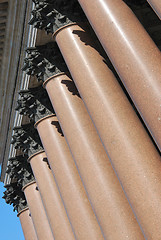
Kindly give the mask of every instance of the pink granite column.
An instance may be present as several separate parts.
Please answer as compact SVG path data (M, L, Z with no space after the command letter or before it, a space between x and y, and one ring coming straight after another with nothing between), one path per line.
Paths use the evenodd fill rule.
M55 182L54 177L48 164L45 152L41 151L33 155L28 159L31 165L41 196L46 212L55 240L64 240L68 239L73 240L75 239L68 217L58 190L57 186Z
M82 240L87 239L98 240L102 240L104 239L100 228L95 215L93 211L79 174L65 139L62 135L61 129L58 121L56 116L52 115L43 118L36 122L36 126L40 136L49 161L49 163L54 174L64 202L76 236L76 239Z
M100 224L104 233L105 239L124 239L128 236L132 239L144 239L128 202L126 198L119 182L115 174L94 126L92 122L73 82L67 75L62 73L49 78L44 84L48 93L55 110L63 131L79 170L86 189Z
M41 199L39 191L37 190L37 186L36 182L31 182L23 187L23 190L29 207L32 217L33 222L34 224L38 239L41 240L54 240L54 237L51 230L48 219L47 218L45 210Z
M112 72L106 65L105 61L95 48L94 43L87 32L78 25L71 25L57 31L56 40L64 57L72 76L85 103L96 127L103 143L115 169L122 183L127 195L144 230L148 238L156 239L160 239L161 231L160 225L161 223L160 219L161 211L160 203L161 197L161 174L160 176L161 167L160 156L131 106L126 96L119 85ZM55 106L56 100L51 91L52 87L50 85L47 89ZM55 78L52 85L56 84ZM56 107L57 114L60 114ZM137 95L142 97L142 93ZM156 230L154 231L154 224ZM58 91L58 87L55 91ZM123 58L124 53L122 53Z
M161 151L161 73L161 54L159 50L145 30L131 10L122 0L79 0L79 1L91 24L108 55L135 104L151 134L159 148ZM151 2L155 2L157 7L161 6L161 2L156 0Z
M82 29L76 25L69 25L57 32L56 38L60 48L81 94L91 116L100 135L109 156L119 176L130 201L145 232L148 237L156 238L160 236L160 224L159 220L160 212L159 204L160 200L160 157L157 152L127 99L113 75L104 62L104 60L95 49L94 44L84 29ZM73 131L73 127L76 121L72 125L69 120L65 123L71 124L71 130L69 136ZM152 227L154 222L157 229L155 232ZM61 107L68 103L72 106L70 102L65 101L65 103L61 104ZM52 88L50 95L54 98L54 92ZM68 118L70 115L68 113L64 115ZM58 93L57 98L57 102L60 97ZM69 91L72 91L71 86L69 86ZM64 85L67 79L62 81ZM74 133L77 136L82 135ZM146 209L152 209L151 211ZM151 189L156 189L155 191Z
M56 181L60 190L61 195L76 237L76 239L82 240L86 239L103 240L103 236L99 225L90 203L72 156L62 133L48 96L46 90L41 87L34 89L30 89L30 91L21 92L21 97L19 100L19 107L25 115L27 115L36 122L36 126L39 132L35 129L36 133L33 139L36 139L36 135L39 133L51 167L56 178ZM29 138L30 144L30 153L33 145L33 149L31 157L31 165L33 169L47 213L49 219L53 227L53 231L56 231L60 233L63 228L63 234L58 239L66 238L71 239L72 238L67 231L66 220L64 215L64 220L60 220L63 214L60 200L57 195L58 195L51 171L48 167L46 162L42 161L43 157L41 153L39 152L41 147L39 142L39 146L34 140L31 145L31 138ZM57 228L61 221L64 226ZM33 136L34 129L33 128L32 134ZM22 141L24 143L24 137Z
M161 20L161 1L159 0L147 0L147 1L151 6L156 13Z
M19 217L21 224L25 240L38 240L35 230L32 220L29 210L29 208L28 208L21 210L18 214L17 216Z

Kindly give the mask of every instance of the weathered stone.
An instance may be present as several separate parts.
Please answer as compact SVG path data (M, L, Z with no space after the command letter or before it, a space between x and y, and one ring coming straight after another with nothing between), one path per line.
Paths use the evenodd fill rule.
M34 88L26 90L21 90L19 93L20 97L17 102L17 105L16 110L18 110L21 115L27 115L30 119L30 121L35 123L36 122L42 118L55 113L54 112L54 111L47 93L45 89L42 87L36 87L38 88Z
M24 66L22 70L23 70L29 75L34 75L37 77L38 81L44 81L50 77L54 75L59 73L68 71L64 60L56 43L52 42L44 45L31 48L27 48L26 53L27 51L27 56L24 61Z
M30 24L31 24L35 27L41 29L45 29L47 33L53 33L58 29L61 27L65 26L68 24L77 22L82 22L87 21L85 16L77 0L40 0L42 1L36 0L32 0L35 4L35 8L32 12L32 18L29 23Z

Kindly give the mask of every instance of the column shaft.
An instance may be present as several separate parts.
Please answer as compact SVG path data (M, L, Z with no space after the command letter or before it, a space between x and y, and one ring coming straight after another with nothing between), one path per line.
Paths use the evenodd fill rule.
M88 0L90 1L80 0L79 1L86 14L98 37L124 84L153 137L161 151L161 94L160 96L161 88L161 82L160 78L161 74L161 54L159 50L145 30L131 10L122 0Z
M159 0L160 1L156 0L147 0L147 1L151 6L156 13L161 20L161 1Z
M35 229L33 224L32 219L30 215L29 208L27 208L18 213L18 216L20 220L24 236L25 240L38 240L37 236L36 235Z
M72 80L66 74L61 74L49 79L46 83L46 88L59 120L63 131L67 140L81 175L90 199L104 233L106 239L125 239L128 235L130 239L137 239L135 238L143 239L143 237L132 211L119 182L113 170L105 151L94 126L78 93Z
M31 156L29 160L36 180L41 196L46 212L47 216L49 220L50 224L54 237L55 240L64 240L68 239L73 240L75 239L68 217L58 190L57 186L55 182L54 177L48 164L46 161L47 158L45 152L40 152L36 154L32 156Z
M71 26L59 31L56 37L57 42L82 97L94 122L102 141L127 194L130 201L142 226L149 238L159 239L161 234L160 223L161 225L160 219L161 209L160 205L161 193L161 179L160 172L161 170L160 157L146 132L143 127L122 90L111 71L108 68L104 62L104 60L95 49L93 42L89 35L84 30L77 26ZM156 232L153 227L155 222Z
M41 240L46 240L44 239L50 240L54 240L54 239L48 220L45 211L40 195L39 191L37 189L37 184L34 182L32 182L24 187L23 190L25 194L26 199L31 213L32 219L34 224L38 239Z
M51 167L55 176L58 185L63 199L76 236L76 239L82 240L86 239L99 240L104 239L95 215L93 211L82 182L69 149L64 137L61 132L60 126L56 116L50 116L40 120L36 125L49 161Z

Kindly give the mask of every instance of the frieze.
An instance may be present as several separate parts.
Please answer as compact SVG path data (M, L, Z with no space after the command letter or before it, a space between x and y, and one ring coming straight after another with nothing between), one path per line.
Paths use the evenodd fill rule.
M32 12L32 17L29 23L30 24L31 24L35 27L41 29L45 29L47 33L53 33L60 28L67 25L67 24L74 23L84 22L87 21L84 13L79 4L77 0L40 0L42 1L36 0L32 0L35 4L35 8Z
M27 56L24 61L24 66L22 70L26 72L26 74L30 75L34 75L37 77L38 81L43 81L43 82L54 75L59 73L68 71L64 60L56 43L52 42L53 43L48 43L44 45L35 47L29 48L26 49Z
M17 102L17 105L16 110L22 115L27 115L30 119L31 124L32 122L34 123L46 116L50 115L55 114L52 106L50 100L46 91L43 87L38 87L36 88L31 88L27 90L21 90L19 93L20 97Z

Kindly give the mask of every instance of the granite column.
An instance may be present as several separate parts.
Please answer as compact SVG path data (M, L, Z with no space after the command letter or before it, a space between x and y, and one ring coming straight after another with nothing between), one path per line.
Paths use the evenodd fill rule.
M68 143L81 175L90 199L106 238L117 239L117 237L123 238L131 234L131 238L138 234L139 238L143 238L140 231L135 218L130 207L112 167L94 126L78 93L72 80L65 74L60 74L52 77L44 83L45 86L55 110ZM124 216L120 214L124 210ZM124 222L124 228L122 227L122 222ZM104 208L106 205L106 214ZM129 229L131 233L128 233Z
M119 0L93 0L79 0L82 7L91 24L104 48L114 66L140 114L160 150L161 150L161 94L160 96L161 88L161 83L160 79L161 73L161 55L160 51L145 30L131 10L123 1ZM161 10L161 2L156 0L157 1L151 1L153 6Z
M24 186L23 189L28 205L32 216L33 221L36 231L39 240L49 239L47 240L54 240L54 237L51 230L43 204L41 198L37 185L35 181L33 181Z
M33 222L37 236L39 240L49 239L53 240L54 238L44 206L41 198L40 193L38 188L30 165L27 161L28 157L29 157L42 148L40 140L38 134L34 128L32 123L14 128L14 133L12 137L12 141L11 142L16 150L22 154L17 156L13 165L11 169L10 175L12 179L17 179L18 184L23 191L25 195L28 206L30 210Z
M161 1L155 0L147 0L147 1L151 6L156 13L161 20Z
M25 151L27 151L28 155L28 161L30 162L36 182L38 186L43 204L53 233L55 240L64 240L67 238L74 240L75 238L65 209L60 195L53 175L49 165L48 164L46 156L42 147L40 139L37 131L34 127L32 123L23 128L19 128L15 134L19 141L16 147L21 147ZM32 112L34 112L33 108L34 104L33 101L33 97L30 96L29 91L21 91L20 94L23 94L24 98L27 101L28 98L30 98L30 102L32 106ZM38 99L36 104L35 102L35 107L41 116L42 115L43 109L42 105L38 104ZM39 97L43 99L44 95L46 91L42 89L42 93L39 92ZM24 167L29 169L27 161Z
M17 157L10 158L8 163L7 172L8 173L10 174L10 178L11 182L10 184L5 185L6 191L4 192L4 196L1 198L4 198L7 204L12 204L14 208L13 210L18 212L17 217L19 217L21 224L25 240L38 240L35 229L29 209L24 193L22 192L22 188L21 183L19 186L19 182L15 182L15 179L13 182L13 177L17 175L17 170L21 171L20 170L19 166L22 165L18 163L19 157L20 156L15 156Z
M95 215L93 211L87 195L80 177L73 159L64 137L60 127L57 119L51 108L51 105L46 90L38 88L36 89L30 89L29 93L22 92L20 93L21 97L19 100L19 110L21 110L23 105L23 114L27 114L30 118L33 117L38 131L48 158L49 164L52 170L55 177L66 208L75 233L77 239L103 239L103 236ZM45 190L44 182L44 178L39 177L41 173L40 168L43 163L43 172L48 167L42 162L42 158L41 154L33 156L31 159L31 166L33 167L34 173L38 183L41 181L41 187L43 184ZM36 167L38 159L40 165ZM51 209L51 202L50 205L50 211ZM53 211L50 212L53 214ZM44 93L45 91L46 95Z
M107 153L111 160L112 164L115 169L139 221L145 232L147 237L153 236L154 239L159 239L160 224L159 217L161 213L161 209L159 206L158 208L161 197L160 191L161 185L161 178L160 173L161 169L160 156L143 126L140 121L122 89L111 71L106 65L103 59L93 46L92 41L85 31L76 25L73 25L58 32L56 38L70 71L77 86L80 94L86 105L89 113L96 127ZM156 126L158 135L160 131L160 125ZM153 231L153 225L155 221L156 231ZM151 114L152 119L153 114L148 109L148 114ZM80 42L80 36L84 36L83 40ZM78 34L75 34L77 28ZM73 42L69 40L73 38ZM138 94L138 96L142 96L142 94ZM68 52L70 48L72 51Z
M118 237L124 239L125 235L127 236L132 233L132 237L136 238L136 234L138 234L139 238L143 238L142 234L137 223L133 213L116 176L94 126L90 118L74 84L70 77L63 73L67 71L61 56L55 45L56 44L51 45L40 46L34 49L27 49L28 56L25 60L26 65L24 67L28 72L35 72L38 79L45 80L48 75L48 78L44 84L52 102L64 134L67 140L83 181L89 197L97 217L104 233L105 238L117 239ZM48 62L44 63L43 59L48 59ZM123 207L125 214L122 215L122 209ZM122 228L122 222L124 222L124 228ZM30 59L34 54L35 58ZM45 73L42 71L45 66ZM105 206L107 211L103 211ZM50 58L48 52L51 52ZM119 208L121 203L122 208ZM28 60L30 64L28 65ZM52 77L49 76L55 75Z
M86 105L113 166L116 171L128 198L147 237L149 238L160 239L160 217L161 212L160 203L161 195L160 191L161 185L161 178L160 173L161 169L160 156L147 133L129 102L125 94L116 80L111 70L107 68L106 62L96 49L94 42L84 28L74 23L80 21L81 12L77 16L77 20L72 17L70 10L76 12L76 9L72 8L66 1L66 7L59 6L59 12L57 21L60 17L66 15L59 26L49 13L53 6L51 3L48 13L44 12L48 18L50 25L43 21L44 27L47 31L55 33L55 38L81 95ZM139 100L155 128L156 137L159 147L160 136L160 116L161 112L160 101L160 70L161 56L160 52L127 5L122 1L105 1L81 1L88 9L91 18L95 22L94 29L103 34L104 46L108 47L108 54L122 79L123 75L134 87L136 96ZM42 19L33 20L40 23ZM152 228L155 223L156 231ZM106 31L102 31L107 24ZM145 81L145 85L143 87L143 81ZM137 101L133 98L135 103Z
M17 216L19 217L21 224L25 240L38 240L35 230L32 220L31 215L29 209L30 208L26 208L26 209L21 210L18 214Z
M46 212L54 237L55 240L62 240L69 239L74 240L75 238L65 209L60 195L55 181L48 162L45 152L38 152L31 156L28 160L30 163L37 183Z

